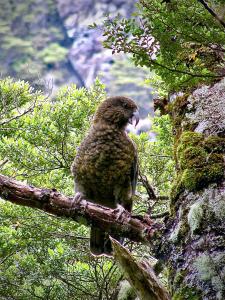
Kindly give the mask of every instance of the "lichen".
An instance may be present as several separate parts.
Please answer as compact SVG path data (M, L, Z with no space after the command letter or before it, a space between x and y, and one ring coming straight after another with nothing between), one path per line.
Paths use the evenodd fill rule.
M183 239L184 235L188 232L189 228L187 223L186 212L181 209L181 206L178 213L178 218L180 221L176 224L175 228L171 231L169 238L169 241L173 243L179 242L180 239Z
M209 136L211 135L215 135L220 133L224 133L225 129L225 110L223 109L224 105L225 93L225 79L223 79L212 86L208 86L204 85L194 91L192 95L187 99L188 103L188 113L186 113L185 117L187 124L193 123L197 124L195 131Z
M174 243L178 240L178 237L181 226L181 222L179 222L175 228L171 233L169 238L169 242L170 241Z
M201 224L204 213L203 205L203 201L199 201L195 203L190 207L190 209L188 215L188 222L191 232L192 235L199 229Z
M129 283L127 280L124 280L120 282L120 288L117 298L119 300L128 300L135 299L136 297L136 295L134 289Z
M220 194L213 196L215 197L209 197L209 207L212 212L213 210L214 215L217 219L222 221L223 219L225 222L225 193L221 194Z
M220 267L223 266L225 262L225 254L223 253L217 253L213 255L212 255L204 253L198 256L193 263L193 265L198 274L199 279L204 282L206 281L211 283L213 287L213 288L216 292L220 292L224 291L225 283L225 270Z

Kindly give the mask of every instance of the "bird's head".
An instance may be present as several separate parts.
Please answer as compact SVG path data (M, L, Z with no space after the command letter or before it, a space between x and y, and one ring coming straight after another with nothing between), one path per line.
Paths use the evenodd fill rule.
M117 97L112 97L108 98L103 102L102 102L98 108L94 118L94 124L99 123L97 122L102 122L106 123L110 125L113 125L119 128L125 128L125 126L129 123L133 124L133 122L135 126L138 124L139 120L139 115L138 108L134 101L126 97L120 96L115 96Z

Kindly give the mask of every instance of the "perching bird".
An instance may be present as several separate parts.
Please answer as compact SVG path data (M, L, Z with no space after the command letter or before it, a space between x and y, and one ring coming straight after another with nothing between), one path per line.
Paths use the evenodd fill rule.
M72 168L72 172L75 178L75 192L80 194L83 199L112 208L116 208L120 205L130 212L132 208L132 196L135 192L138 171L137 162L137 152L134 144L125 131L125 126L135 120L136 126L139 120L139 115L137 105L130 99L126 97L118 96L106 99L98 108L93 120L90 130L78 149ZM111 244L108 233L101 230L97 227L92 226L90 237L90 246L91 252L95 255L99 255L103 254L110 255L112 251ZM111 235L119 240L119 236Z

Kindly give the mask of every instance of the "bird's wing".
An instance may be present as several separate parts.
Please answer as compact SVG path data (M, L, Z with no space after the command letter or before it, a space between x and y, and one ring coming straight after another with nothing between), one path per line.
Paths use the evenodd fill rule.
M135 194L137 182L138 176L138 164L137 153L136 153L133 161L131 167L131 179L132 195L134 195Z

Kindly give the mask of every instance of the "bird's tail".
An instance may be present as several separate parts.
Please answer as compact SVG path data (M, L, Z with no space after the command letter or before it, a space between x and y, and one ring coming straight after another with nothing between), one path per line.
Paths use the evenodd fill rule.
M106 232L96 227L91 227L90 242L90 249L92 254L97 256L102 255L112 256L112 246L111 242L109 238L109 234ZM123 240L118 236L112 235L112 237L116 239L120 242L122 243Z
M92 253L92 254L97 256L101 255L105 253L104 249L105 247L105 240L106 232L96 227L91 227L90 240L90 249Z

